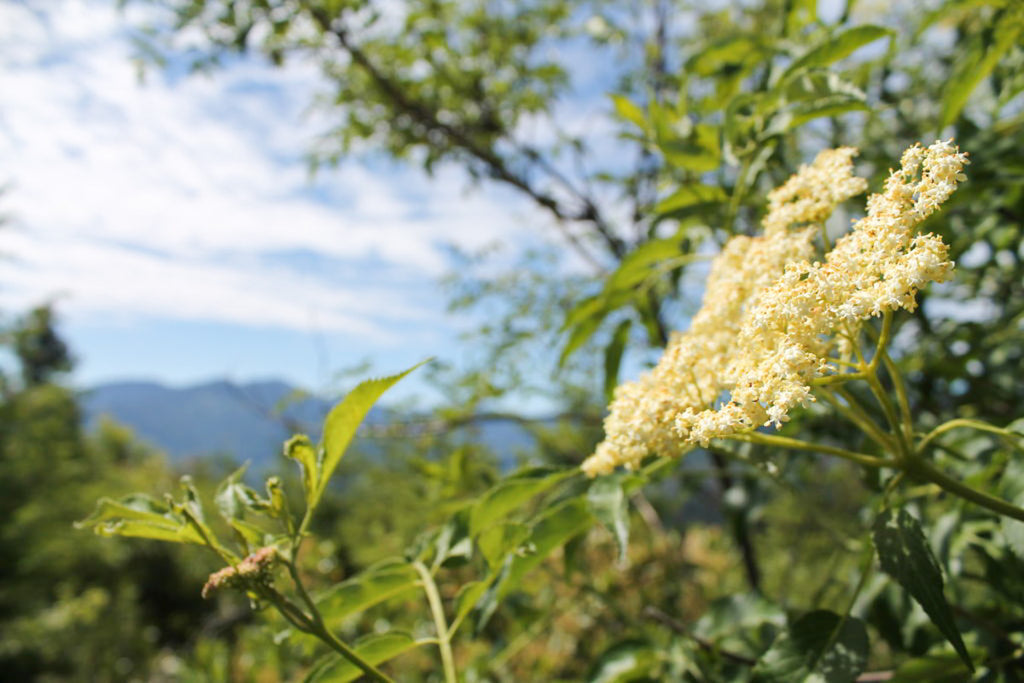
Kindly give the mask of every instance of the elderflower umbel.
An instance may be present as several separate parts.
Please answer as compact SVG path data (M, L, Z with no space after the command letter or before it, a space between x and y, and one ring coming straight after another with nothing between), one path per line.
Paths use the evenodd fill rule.
M964 178L962 170L968 160L949 142L939 142L926 149L916 145L904 153L899 170L890 174L883 193L869 197L866 216L826 254L824 263L810 261L814 254L813 238L838 204L866 190L866 181L852 175L852 147L826 151L769 195L769 210L762 222L764 234L757 237L736 236L729 240L712 264L702 307L687 332L674 334L656 367L635 381L618 386L605 423L606 438L582 467L589 476L608 473L620 464L633 469L649 454L677 456L694 444L786 421L790 410L812 399L810 381L836 370L831 361L849 351L849 340L863 320L898 308L915 309L917 291L928 282L946 280L954 267L939 236L915 234L916 227L945 201Z

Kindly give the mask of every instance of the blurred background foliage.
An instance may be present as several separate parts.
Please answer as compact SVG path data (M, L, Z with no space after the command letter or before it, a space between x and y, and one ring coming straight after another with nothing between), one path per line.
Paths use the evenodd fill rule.
M955 280L921 294L921 309L898 317L894 354L909 379L912 406L922 429L955 417L978 417L1002 426L1021 416L1024 336L1024 6L1012 0L905 3L757 0L731 3L426 0L380 3L369 0L171 0L157 4L167 14L140 34L139 55L153 64L184 55L200 69L213 69L239 51L258 52L275 63L313 60L324 75L320 106L337 125L310 149L313 165L343 163L347 154L385 154L426 169L454 163L478 182L505 185L538 211L554 246L524 254L468 253L446 283L453 309L498 311L470 334L478 353L470 370L437 364L430 370L452 400L430 418L401 424L346 459L317 519L301 563L316 588L334 585L417 542L500 480L498 460L471 439L480 419L520 420L537 432L537 447L521 463L571 469L593 450L607 394L622 374L635 375L699 305L707 256L732 235L756 233L766 194L823 147L858 146L858 167L876 189L907 145L950 136L970 155L969 180L927 228L943 236L957 265ZM461 632L455 650L465 680L743 680L790 618L814 607L843 611L862 558L856 542L867 533L866 501L878 501L880 483L851 466L751 446L731 452L702 451L649 477L644 489L623 487L631 528L625 560L619 558L614 530L593 523L558 545L472 634ZM179 472L116 424L83 434L75 394L61 379L73 361L44 306L8 320L2 340L8 360L0 380L0 668L10 680L278 681L302 679L319 651L311 641L274 637L285 625L228 595L203 602L198 589L217 564L195 549L93 537L71 529L101 495L172 489ZM925 524L981 680L1023 680L1024 548L990 515L920 487L902 494ZM964 680L969 676L920 609L878 572L859 600L872 642L868 668L896 680ZM941 441L938 462L964 480L993 483L1008 500L1024 493L1024 470L998 438L954 433ZM614 75L603 109L616 153L602 156L596 140L569 125L579 63L594 58ZM423 630L430 622L419 597L401 594L338 622L342 634ZM815 405L787 428L871 452ZM558 411L532 420L489 407L516 393L546 396ZM441 680L432 656L414 649L389 665L399 680ZM451 606L481 557L446 560L441 595ZM191 475L206 498L230 468L209 462ZM522 511L527 522L569 490ZM836 235L856 212L829 223Z

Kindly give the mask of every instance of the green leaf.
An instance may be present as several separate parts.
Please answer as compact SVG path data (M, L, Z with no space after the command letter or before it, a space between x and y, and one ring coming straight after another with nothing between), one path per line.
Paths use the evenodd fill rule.
M407 375L429 361L425 360L400 373L388 377L368 380L361 382L338 404L329 413L324 424L323 447L323 458L320 464L315 492L311 499L310 508L316 505L327 486L331 476L340 462L358 427L371 408L385 391Z
M669 137L659 141L658 148L672 166L699 172L706 172L716 170L719 166L721 161L720 136L720 126L702 123L693 127L693 133L689 138Z
M660 662L659 651L646 641L638 640L620 641L604 651L593 664L586 680L590 683L623 683L640 680L656 680Z
M973 664L955 623L952 612L943 593L943 579L939 565L927 543L920 525L917 520L901 508L896 512L885 510L876 519L873 526L873 538L883 570L895 579L921 606L930 619L951 644L967 666L973 671Z
M473 546L468 527L467 510L460 510L442 527L434 544L435 551L433 565L434 570L451 560L462 562L472 557Z
M351 578L332 587L317 597L318 607L326 620L330 622L337 622L352 614L360 612L372 606L415 589L418 584L419 578L414 568L403 560L389 560L370 567Z
M314 499L317 494L317 483L319 475L317 452L307 435L298 434L290 438L284 445L283 453L286 457L297 462L300 467L307 508L312 506Z
M587 500L591 511L594 515L614 536L618 549L620 562L625 562L627 558L629 535L629 518L628 503L623 484L623 477L628 476L621 473L616 473L611 475L597 478L591 484L587 493Z
M575 497L547 510L534 524L529 537L517 553L509 555L497 577L479 601L480 612L476 625L477 633L485 626L502 600L519 586L524 577L557 548L562 546L575 536L587 530L594 522L585 500Z
M792 34L797 32L805 26L817 20L817 0L794 0L790 5L790 9L786 19L786 28L787 34Z
M469 526L470 536L475 537L482 531L502 520L510 513L534 497L575 473L575 470L563 470L546 467L539 467L528 469L512 474L499 482L481 496L471 509Z
M530 528L524 524L513 522L509 522L492 526L481 532L476 539L481 551L490 567L495 568L500 566L506 555L520 547L530 534Z
M471 611L488 589L488 583L484 581L470 581L461 587L455 597L455 616L452 623L460 623Z
M669 260L678 265L696 259L697 255L686 255L685 259L681 258L681 244L683 236L681 232L671 237L649 240L635 249L626 256L618 267L608 278L605 285L605 292L608 300L613 301L623 299L622 294L631 294L631 290L650 278L654 266Z
M362 659L371 665L375 666L394 658L414 648L425 644L430 641L418 641L407 633L396 631L365 636L353 643L353 648ZM345 683L356 680L365 674L348 660L337 654L330 654L321 659L303 679L304 683Z
M848 616L845 620L839 615L826 610L816 610L802 616L780 635L758 662L753 672L752 680L758 683L787 683L791 681L814 681L824 683L852 683L864 669L868 655L868 637L864 622Z
M604 319L610 311L607 309L600 310L592 316L584 319L572 328L569 338L564 346L558 362L558 367L563 367L568 358L591 338L600 326Z
M118 501L108 498L100 498L92 515L86 519L75 523L77 529L91 529L97 534L103 536L120 536L146 538L170 542L181 543L205 544L203 537L185 518L149 496L141 494L132 494Z
M993 40L978 40L972 47L971 52L961 59L951 78L947 81L942 104L942 112L940 118L940 128L947 126L957 118L978 85L991 74L1001 58L1017 43L1024 31L1024 12L1004 11L997 18Z
M971 679L971 672L966 668L958 655L953 653L922 656L905 661L895 671L888 683L958 683Z
M861 100L847 95L838 94L824 97L814 101L798 103L789 110L786 128L790 130L801 126L814 119L824 117L832 117L853 111L871 111L871 107Z
M737 69L742 64L750 60L756 62L764 48L759 47L750 37L740 36L738 37L729 37L713 42L702 52L690 59L687 65L687 70L701 76L716 76L729 69Z
M883 27L871 25L863 25L854 27L828 39L820 45L810 50L790 65L784 72L781 80L784 81L806 69L827 66L848 56L861 47L877 40L895 34L892 30Z
M728 200L727 194L721 187L695 183L691 183L682 187L671 195L660 201L653 209L654 213L660 216L670 215L676 218L708 206L724 203ZM678 248L678 238L676 244Z
M546 511L533 525L529 538L523 546L529 546L530 550L512 557L508 574L499 593L504 596L519 585L525 575L537 566L557 548L561 546L571 538L587 530L593 523L593 518L585 501L579 498L572 498Z
M622 119L632 123L641 129L647 129L647 124L645 116L641 108L624 96L614 94L610 95L616 112Z
M270 503L259 496L253 489L242 483L241 479L248 467L248 463L245 463L225 479L218 487L215 493L214 500L222 517L228 521L245 518L246 512L266 512L270 510Z
M612 336L612 340L605 349L604 366L604 391L606 402L611 402L615 389L618 384L618 378L621 361L629 337L632 321L627 319L619 324Z
M600 314L605 307L605 301L602 293L594 296L584 298L573 308L567 314L562 328L562 332L568 330L578 325L585 320Z

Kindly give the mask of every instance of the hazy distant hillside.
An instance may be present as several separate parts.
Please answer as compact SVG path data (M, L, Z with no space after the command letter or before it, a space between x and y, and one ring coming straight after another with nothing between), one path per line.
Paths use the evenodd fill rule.
M239 461L251 460L256 469L272 465L286 439L296 431L304 432L315 440L319 438L320 425L334 402L322 398L306 396L295 401L296 390L284 382L272 381L238 384L226 381L216 381L183 388L172 388L153 382L123 382L100 385L84 393L82 397L84 420L88 428L92 428L104 414L133 429L138 436L177 459L223 454L229 454ZM530 446L532 439L528 432L516 424L497 422L482 425L480 437L505 461L510 460L518 450ZM373 408L366 423L382 423L389 419L387 409Z

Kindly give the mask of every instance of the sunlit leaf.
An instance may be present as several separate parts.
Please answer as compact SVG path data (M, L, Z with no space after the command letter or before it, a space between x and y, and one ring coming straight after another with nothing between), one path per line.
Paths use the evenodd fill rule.
M873 526L873 538L883 570L895 579L922 607L933 623L952 645L967 666L973 671L973 664L957 627L950 607L943 593L943 580L941 570L926 540L920 525L916 519L903 509L897 511L885 510L877 518Z
M75 524L78 529L92 529L96 534L104 536L123 536L145 538L180 543L205 544L204 540L197 530L182 517L152 498L141 494L132 494L118 501L108 498L102 498L97 503L96 509L90 517Z
M721 187L695 183L690 183L681 187L671 195L660 201L652 210L659 215L672 215L677 217L700 208L723 203L728 200L728 195Z
M573 470L563 470L545 467L538 467L524 470L513 474L503 479L481 496L471 509L469 527L470 535L474 537L482 531L502 520L509 514L534 497L575 473Z
M303 489L306 499L307 506L311 505L317 493L317 485L319 474L317 451L307 436L299 434L292 437L285 443L283 451L285 456L299 463L302 475Z
M1000 14L995 26L993 39L975 43L968 54L961 58L952 76L947 82L943 97L940 127L945 127L955 120L966 104L970 96L981 82L991 74L1000 60L1021 38L1024 33L1024 12L1019 11L1006 11Z
M323 447L323 458L319 468L316 488L310 502L310 508L316 505L325 490L334 471L340 462L359 425L379 398L385 391L407 375L428 361L423 361L402 372L388 377L363 381L358 385L338 404L329 413L324 424Z
M616 113L623 119L632 123L639 128L645 129L647 125L645 117L641 108L624 96L613 94L611 96Z
M858 49L877 40L893 35L893 31L884 27L871 25L861 25L849 29L829 38L825 42L810 50L796 60L787 68L782 77L783 81L805 69L830 65L848 56Z

